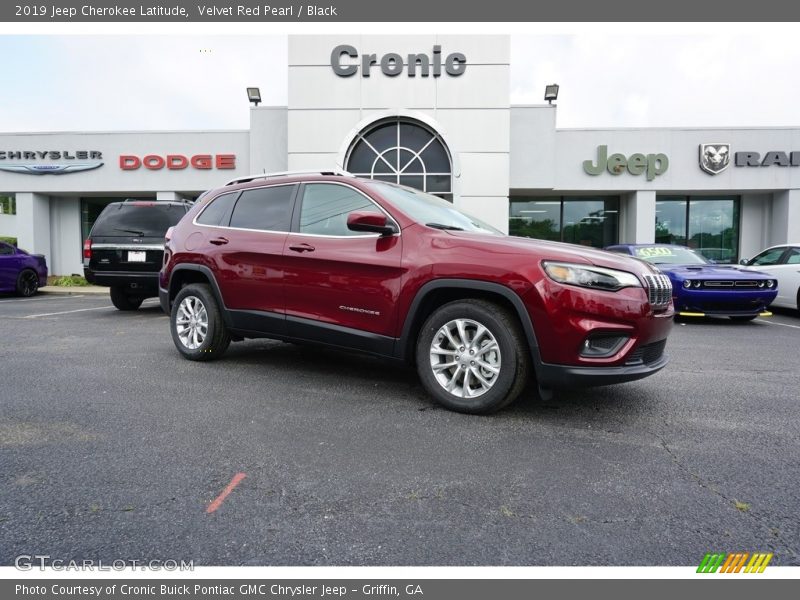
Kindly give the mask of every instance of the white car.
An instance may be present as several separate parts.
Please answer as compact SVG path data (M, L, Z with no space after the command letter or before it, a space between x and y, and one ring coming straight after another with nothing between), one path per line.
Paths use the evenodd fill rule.
M800 242L774 246L764 250L749 260L745 259L741 260L741 264L759 271L767 273L775 277L778 282L778 295L771 305L781 307L796 309L800 312Z

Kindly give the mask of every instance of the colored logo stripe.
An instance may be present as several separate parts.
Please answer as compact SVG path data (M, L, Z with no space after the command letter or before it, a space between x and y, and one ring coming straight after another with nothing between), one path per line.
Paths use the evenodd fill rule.
M743 573L763 573L773 556L773 553L744 553L707 553L702 560L696 572L701 573L715 573L719 570L720 573L741 573L744 566Z

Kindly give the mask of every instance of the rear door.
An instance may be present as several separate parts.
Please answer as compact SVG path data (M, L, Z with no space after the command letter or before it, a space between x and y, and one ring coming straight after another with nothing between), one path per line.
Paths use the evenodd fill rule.
M380 353L391 352L389 337L395 332L397 298L400 290L402 245L400 234L382 237L377 234L352 231L347 228L347 215L354 211L373 211L385 214L368 196L351 186L341 183L304 183L293 229L286 243L284 276L287 322L290 334L299 338L349 346Z
M219 225L204 232L202 244L193 251L212 262L226 308L232 311L235 327L247 330L280 333L284 322L283 274L283 250L290 226L294 201L297 189L297 184L281 184L243 190L235 200L232 210ZM217 198L198 217L196 222L201 223L205 213L224 198Z

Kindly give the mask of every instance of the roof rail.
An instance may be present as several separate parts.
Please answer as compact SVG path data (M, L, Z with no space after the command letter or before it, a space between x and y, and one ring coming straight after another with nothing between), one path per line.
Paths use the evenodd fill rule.
M249 182L259 179L266 179L276 177L285 177L299 175L333 175L354 177L353 175L345 170L336 168L331 170L302 170L277 172L254 174L235 178L225 183L225 186Z

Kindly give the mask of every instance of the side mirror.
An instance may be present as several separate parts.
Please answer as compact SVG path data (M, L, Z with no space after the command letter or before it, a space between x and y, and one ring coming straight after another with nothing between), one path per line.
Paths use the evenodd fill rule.
M388 221L387 216L381 213L355 211L348 214L347 221L347 228L353 231L360 231L380 234L382 236L388 236L397 233L393 224Z
M747 266L749 263L748 259L742 258L739 262L740 266L741 265Z

